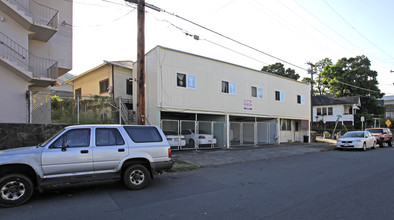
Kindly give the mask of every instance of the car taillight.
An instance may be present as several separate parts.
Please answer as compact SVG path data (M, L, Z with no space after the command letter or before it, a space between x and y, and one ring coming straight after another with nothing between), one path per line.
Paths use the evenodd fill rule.
M201 139L205 139L205 136L200 136L197 138Z
M171 138L167 138L168 141L171 141L173 139Z
M183 138L182 136L181 140L185 140L184 136Z
M171 148L168 148L168 156L170 159L172 155L171 152Z

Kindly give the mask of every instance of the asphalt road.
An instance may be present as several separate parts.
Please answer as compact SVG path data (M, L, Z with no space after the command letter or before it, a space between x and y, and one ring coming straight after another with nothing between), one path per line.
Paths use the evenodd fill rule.
M394 148L381 148L374 150L364 151L331 151L314 153L207 168L186 172L167 173L157 177L147 189L139 191L129 191L119 181L79 185L62 188L54 188L36 196L28 203L20 207L0 209L0 219L359 219L393 219L394 213Z

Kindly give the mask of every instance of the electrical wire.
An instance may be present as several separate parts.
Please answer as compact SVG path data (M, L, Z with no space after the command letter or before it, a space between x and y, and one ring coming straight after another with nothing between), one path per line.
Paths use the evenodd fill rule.
M72 25L67 23L67 22L64 21L60 24L62 25L71 26L69 27L78 28L89 28L103 26L110 24L119 20L127 16L136 10L136 8L133 8L133 9L129 11L125 14L120 17L117 18L109 22L95 25L78 26Z
M339 45L340 47L349 52L351 52L350 51L338 42L334 41L333 39L329 37L321 31L322 30L318 28L313 25L309 22L307 21L297 13L281 1L279 0L279 2L280 4L291 12L299 18L305 23L312 27L315 30L321 34L329 40L335 44Z
M332 54L338 54L338 52L333 50L335 50L335 49L331 47L329 47L325 44L321 42L317 39L310 36L304 31L300 30L297 26L290 24L273 10L271 10L260 2L256 0L253 0L254 4L253 7L257 7L260 9L258 10L263 10L268 14L270 14L270 18L275 20L285 26L291 31L305 38L309 39L310 42L313 43L323 49L330 52Z
M327 28L333 32L338 36L350 44L364 52L366 54L368 53L361 47L354 43L350 40L346 38L335 30L322 21L316 16L304 7L296 0L294 0L297 5L310 15L316 20L326 27ZM372 54L370 55L384 62L386 62L386 61Z
M264 62L252 57L242 53L234 50L230 48L224 46L209 40L205 39L201 39L199 40L203 40L215 45L223 48L238 54L254 60L263 64L268 65L268 63ZM197 38L195 37L194 37L195 39ZM196 36L195 34L194 36Z
M198 35L190 34L189 32L182 28L172 23L167 20L163 19L159 19L154 16L153 16L156 20L169 23L172 26L177 29L181 31L187 36L193 37L196 40L203 40L215 45L223 48L228 50L246 57L267 65L269 64L252 57L245 54L239 52L230 48L224 46L220 44L214 42L207 39L201 39ZM326 77L327 79L335 81L341 84L359 89L371 92L380 94L380 92L378 91L368 89L364 88L354 85L340 81L336 79L331 79L333 78Z
M164 12L172 16L174 16L180 19L199 27L213 33L225 38L229 40L234 42L251 49L264 54L273 58L279 60L288 64L296 67L303 70L308 71L308 70L299 66L286 61L277 57L271 55L255 48L243 43L226 36L208 28L182 17L173 13L171 13L163 9L156 6L154 6L156 11ZM380 93L380 92L373 90L364 88L354 85L348 83L342 82L336 79L334 80L339 83L356 88L367 91L376 93ZM193 35L184 30L184 29L177 26L166 20L163 20L169 23L173 26L185 33L186 35L195 37L193 38L197 40L200 38L196 35ZM210 41L203 39L214 44L222 47L228 49L230 48L228 48ZM329 78L328 79L332 80L334 79ZM233 51L235 50L229 49Z
M268 63L264 62L253 57L247 55L243 53L237 51L230 48L217 43L207 39L201 39L198 35L190 34L189 32L182 28L178 26L167 20L163 19L158 19L157 17L153 16L156 20L163 22L165 22L169 24L175 28L181 31L187 36L193 37L196 40L202 40L215 45L223 48L230 51L254 60L258 62L263 64L268 65Z
M326 0L323 0L328 7L336 14L348 25L361 36L366 40L372 45L383 53L390 57L392 59L394 59L392 56L384 51L371 41L367 38L352 25L341 15L332 7L330 6Z
M300 66L287 61L280 58L272 55L263 51L253 47L234 39L227 36L211 29L196 23L183 17L173 13L167 11L163 9L156 6L154 6L158 9L160 9L160 11L168 14L175 17L185 21L201 28L208 31L220 36L224 38L234 42L248 48L263 54L280 61L295 67L305 71L307 71L308 70Z

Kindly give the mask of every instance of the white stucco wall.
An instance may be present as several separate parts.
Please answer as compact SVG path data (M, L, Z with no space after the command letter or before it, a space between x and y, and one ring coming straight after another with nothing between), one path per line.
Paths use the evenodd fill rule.
M310 98L309 93L310 87L306 84L254 70L193 55L170 50L158 47L148 53L146 60L147 64L146 70L148 82L147 89L151 94L146 94L150 98L148 107L151 112L155 108L168 109L182 111L189 111L187 110L225 114L236 114L248 116L269 117L276 117L308 120L310 116ZM196 89L186 88L177 86L177 73L192 75L196 77ZM232 82L236 84L236 94L221 93L221 81ZM255 86L263 89L263 98L256 98L251 96L251 86ZM275 91L280 91L285 93L285 101L275 101ZM297 95L302 95L305 100L304 104L297 104ZM245 99L251 103L251 109L245 109ZM155 111L150 114L157 114Z
M18 76L4 68L0 64L0 87L2 92L0 92L0 123L27 123L27 104L25 95L29 85L26 81L22 80Z

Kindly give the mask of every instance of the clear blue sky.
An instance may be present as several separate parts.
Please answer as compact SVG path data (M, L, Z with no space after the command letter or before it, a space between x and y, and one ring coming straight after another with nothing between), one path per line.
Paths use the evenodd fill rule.
M288 62L307 69L306 61L315 62L328 57L335 63L342 57L354 57L358 55L366 55L371 61L373 70L378 71L379 88L388 95L394 95L394 73L389 72L394 69L394 11L394 1L380 0L271 0L201 0L197 1L187 0L147 0L146 2L157 6L169 12L183 17ZM73 69L71 73L77 75L102 63L103 60L136 60L137 49L137 12L131 3L128 7L123 0L74 0L73 32L74 36L73 57ZM166 13L146 9L146 52L159 45L241 65L255 69L260 69L265 65L281 62L268 56L244 47ZM285 67L293 68L302 78L307 76L307 72L299 68L286 64ZM185 34L199 35L201 40L197 41Z

